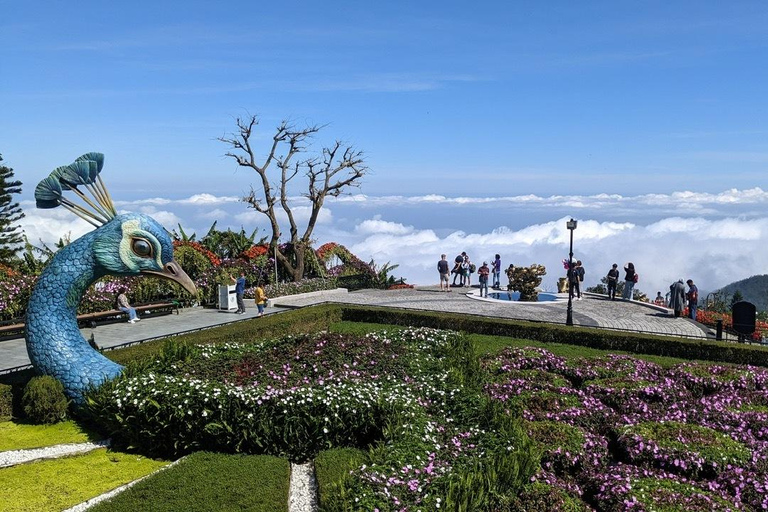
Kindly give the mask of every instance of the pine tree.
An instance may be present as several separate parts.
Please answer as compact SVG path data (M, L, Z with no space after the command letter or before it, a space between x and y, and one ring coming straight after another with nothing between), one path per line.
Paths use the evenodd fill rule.
M0 262L9 263L14 257L19 247L23 242L23 232L17 223L24 215L18 203L12 201L13 195L21 192L21 182L17 180L13 180L14 174L11 168L2 165L3 158L0 154Z

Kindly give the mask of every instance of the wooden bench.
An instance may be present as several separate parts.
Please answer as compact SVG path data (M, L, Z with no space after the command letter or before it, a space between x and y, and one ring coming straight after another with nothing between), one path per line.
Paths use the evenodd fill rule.
M94 328L100 322L107 323L113 321L121 321L128 317L127 313L117 309L83 314L77 316L78 325ZM179 314L179 302L160 302L133 306L139 316L150 317L174 313ZM25 325L22 321L14 323L0 324L0 337L5 338L23 336Z

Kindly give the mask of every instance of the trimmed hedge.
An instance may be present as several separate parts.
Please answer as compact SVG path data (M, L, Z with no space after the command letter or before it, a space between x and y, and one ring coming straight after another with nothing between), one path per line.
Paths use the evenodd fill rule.
M164 343L170 338L179 344L197 345L208 344L237 343L247 343L257 337L261 339L308 332L326 331L331 324L341 319L341 308L335 305L322 305L314 307L298 309L211 328L181 335L153 340L145 343L111 351L104 352L105 356L116 362L123 364L140 359L146 356L154 356L161 353Z
M612 351L620 351L696 360L712 361L768 367L768 347L746 345L710 340L700 340L582 327L569 327L557 325L461 314L453 314L376 307L341 306L342 320L349 321L447 329L470 333L535 340L547 343L562 343Z

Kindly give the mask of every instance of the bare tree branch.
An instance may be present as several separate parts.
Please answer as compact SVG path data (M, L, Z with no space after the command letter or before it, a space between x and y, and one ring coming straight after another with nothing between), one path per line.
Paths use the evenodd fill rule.
M303 278L305 251L311 244L311 236L325 200L327 196L337 197L350 187L357 187L368 170L362 152L337 141L330 147L322 149L321 157L312 157L296 162L297 156L308 151L309 141L323 126L313 125L299 130L286 121L282 121L275 130L269 150L263 161L259 162L251 143L254 130L258 123L258 117L251 115L246 118L236 118L237 132L217 139L231 148L225 156L233 159L239 167L249 168L258 174L261 182L260 190L252 188L249 194L242 198L249 206L268 218L272 229L271 246L276 247L281 233L275 209L278 203L286 215L289 223L290 241L293 247L293 261L278 248L276 255L279 262L297 280ZM304 233L300 237L296 220L290 205L288 184L302 172L308 179L306 196L311 201L311 214ZM277 168L274 185L270 181L269 168L274 163ZM284 156L277 154L280 147L287 150Z

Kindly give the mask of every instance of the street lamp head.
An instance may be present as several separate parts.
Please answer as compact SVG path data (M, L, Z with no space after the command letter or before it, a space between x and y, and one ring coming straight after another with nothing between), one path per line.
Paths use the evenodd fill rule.
M571 230L575 230L577 227L577 221L572 218L570 220L566 222L567 229Z

